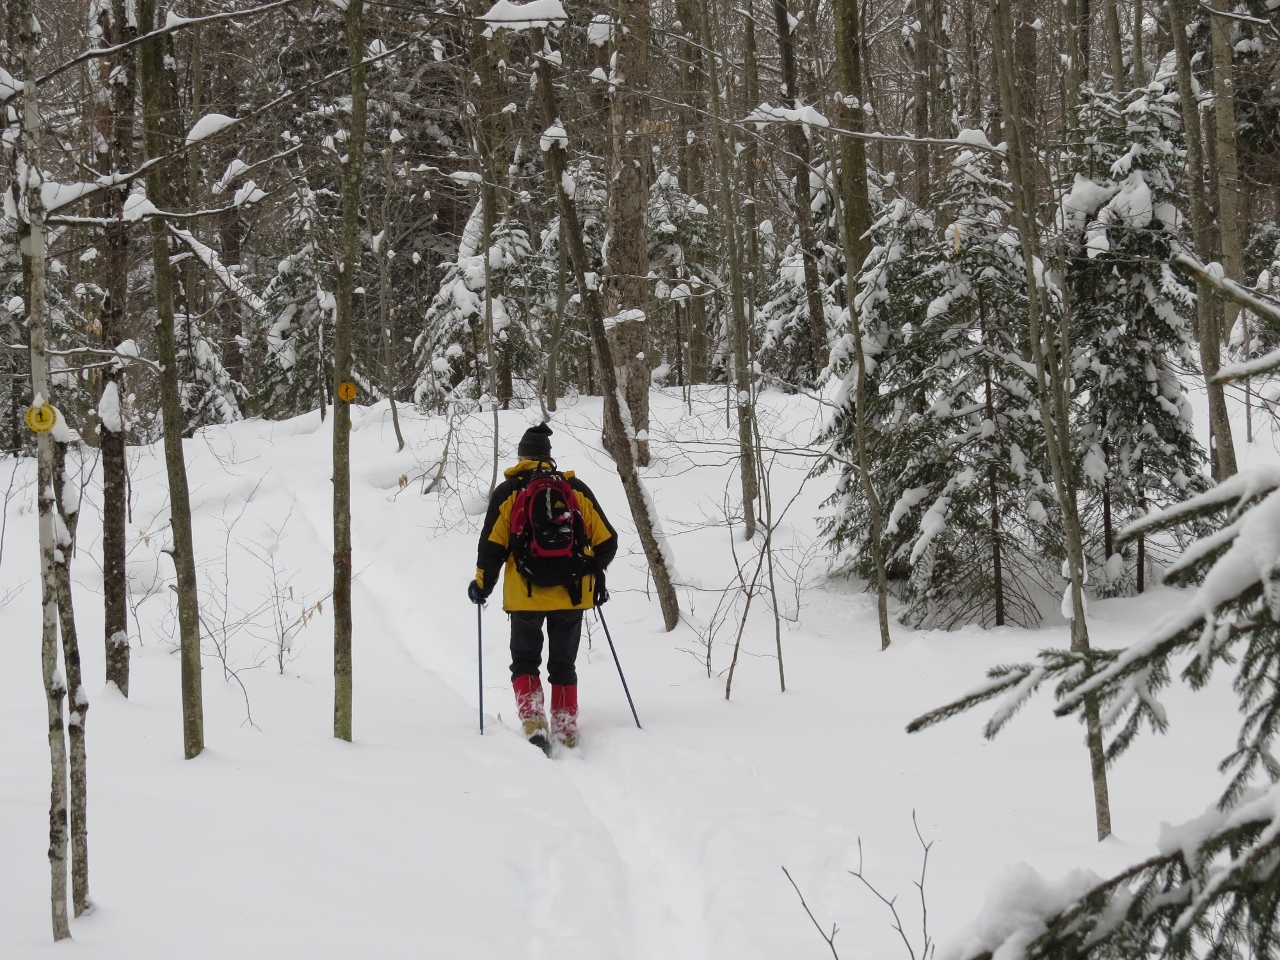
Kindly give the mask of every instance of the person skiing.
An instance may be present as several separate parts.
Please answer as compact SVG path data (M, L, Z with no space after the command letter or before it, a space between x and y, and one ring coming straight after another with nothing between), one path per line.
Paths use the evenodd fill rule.
M520 461L504 471L505 479L492 494L479 541L475 579L468 585L468 598L477 605L485 602L496 586L500 570L504 570L503 605L511 620L511 672L518 713L526 737L550 756L552 739L571 749L577 745L577 678L575 664L585 610L608 601L604 572L616 554L619 539L591 490L570 471L560 472L551 456L551 428L542 422L525 431L517 450ZM547 664L551 695L550 728L546 719L540 674L545 621L548 645Z

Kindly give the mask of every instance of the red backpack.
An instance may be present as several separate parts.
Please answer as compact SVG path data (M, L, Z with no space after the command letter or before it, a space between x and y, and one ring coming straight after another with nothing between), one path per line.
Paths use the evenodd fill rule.
M535 470L529 477L516 495L510 518L510 547L516 569L527 583L530 597L533 587L565 587L574 606L580 605L582 597L582 578L592 570L590 560L585 551L588 540L580 505L574 489L562 473L552 470Z

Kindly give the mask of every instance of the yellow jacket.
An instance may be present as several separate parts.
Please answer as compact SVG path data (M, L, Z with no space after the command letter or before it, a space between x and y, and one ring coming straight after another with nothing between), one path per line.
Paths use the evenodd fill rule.
M592 608L596 577L590 573L581 580L581 602L575 605L565 587L530 586L517 570L510 548L510 524L513 505L529 474L539 468L554 469L554 464L543 461L522 460L504 471L505 481L494 490L479 539L476 582L485 591L496 585L499 570L505 568L503 592L503 609L507 611L547 611ZM569 482L577 497L588 541L585 553L595 559L598 569L604 570L615 556L618 544L617 535L588 487L574 476L573 471L564 471L563 475Z

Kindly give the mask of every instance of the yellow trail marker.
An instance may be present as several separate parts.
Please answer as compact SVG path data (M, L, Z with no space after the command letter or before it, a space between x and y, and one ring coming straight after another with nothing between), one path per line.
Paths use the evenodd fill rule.
M49 432L55 425L57 421L57 410L49 404L43 404L38 407L29 407L25 415L25 420L28 427L37 434Z
M357 394L357 389L354 383L347 381L340 384L338 388L338 395L341 400L348 403L354 400Z

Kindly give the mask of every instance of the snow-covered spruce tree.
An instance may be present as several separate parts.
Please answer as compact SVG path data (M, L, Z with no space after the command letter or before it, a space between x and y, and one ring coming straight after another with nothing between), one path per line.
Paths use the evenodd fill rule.
M266 305L264 328L255 339L248 359L255 379L254 408L271 418L289 417L317 407L324 408L330 401L332 361L332 330L336 305L328 277L329 270L317 235L320 225L311 190L302 181L295 181L296 202L286 217L281 231L290 252L279 260L274 276L269 279L261 297Z
M970 622L1032 624L1039 620L1036 598L1043 553L1054 549L1053 497L1043 478L1043 435L1033 407L1033 381L1023 354L1025 291L1020 254L1008 238L1006 184L997 178L993 152L980 131L967 131L974 146L958 149L936 187L936 207L948 215L942 228L904 201L897 201L875 227L877 242L864 268L856 308L872 359L867 394L872 462L881 499L889 507L884 546L910 624L951 627ZM870 558L860 534L867 528L866 509L852 469L845 466L837 490L838 511L828 530L838 548L852 547L853 568L865 576ZM850 364L842 342L833 353L846 380L834 429L837 452L847 460L854 441L849 429Z
M971 946L964 957L1000 955L1015 960L1062 960L1084 956L1136 960L1158 957L1185 960L1275 957L1280 950L1280 769L1275 758L1276 737L1280 730L1280 542L1280 469L1272 466L1240 472L1212 489L1136 522L1121 534L1121 541L1180 528L1185 536L1194 522L1212 522L1212 532L1193 543L1165 573L1166 583L1193 585L1176 608L1126 650L1044 651L1034 662L991 668L988 682L971 694L913 721L908 729L913 732L998 697L1000 703L984 731L990 739L1043 684L1055 682L1058 715L1079 714L1089 694L1099 701L1105 726L1114 732L1106 756L1115 761L1144 728L1166 732L1170 720L1158 696L1176 670L1192 690L1204 688L1216 668L1234 669L1233 687L1243 716L1235 748L1219 766L1232 776L1216 808L1185 825L1166 827L1160 853L1099 883L1061 909L1016 925L1019 942L1001 935Z
M1088 499L1082 514L1091 536L1089 548L1098 591L1107 595L1129 593L1145 584L1145 542L1140 539L1127 558L1115 551L1115 529L1150 509L1176 502L1204 487L1205 453L1195 439L1190 406L1176 370L1197 367L1192 338L1194 296L1167 265L1177 230L1177 186L1182 164L1176 95L1157 81L1122 100L1101 90L1085 90L1080 118L1087 150L1059 209L1067 247L1065 283L1076 323L1072 363L1077 400L1076 445L1082 457L1080 477Z
M244 386L230 375L224 366L221 345L209 336L199 318L180 313L176 318L176 338L179 361L182 367L181 397L188 433L206 425L228 423L242 419L240 404L249 395Z
M551 365L554 351L555 379L554 386L558 395L563 396L573 391L593 392L595 388L595 371L590 338L580 300L576 294L567 248L561 244L559 216L554 216L541 234L539 255L545 266L543 275L551 286L547 291L550 314L541 338L545 372ZM602 268L603 223L598 217L584 219L585 242L596 276ZM597 196L597 202L603 204L604 197L601 191ZM579 187L579 197L589 192ZM559 302L563 297L563 310L559 312ZM586 217L587 204L580 207Z
M694 296L703 297L707 316L716 312L706 303L714 287L703 265L714 262L714 228L708 208L695 197L681 191L677 172L663 168L651 186L648 216L650 274L658 279L649 320L655 332L655 347L661 344L667 362L654 370L654 379L660 381L674 371L672 382L687 383L690 369L699 369L706 365L707 357L699 358L701 363L686 354L693 346L690 339L690 305Z
M797 239L793 239L784 247L771 281L762 294L764 302L757 308L756 321L761 331L759 362L766 379L784 387L813 386L809 371L813 347L813 338L803 258ZM828 343L833 343L842 314L835 287L842 286L844 262L833 217L827 164L819 164L810 175L815 261L819 281L817 290L826 317ZM779 229L773 223L771 232Z
M34 438L21 422L21 411L30 403L29 374L24 368L24 359L18 352L4 351L0 356L0 425L0 447L7 452L16 453L29 443L34 445ZM21 289L22 273L17 254L17 244L13 229L17 225L11 220L0 217L0 335L6 343L20 343L22 336L20 325L24 312Z
M1280 300L1280 227L1273 223L1266 223L1258 230L1249 246L1245 264L1254 268L1249 271L1255 292L1273 301ZM1280 326L1246 309L1241 311L1239 322L1231 333L1230 343L1233 359L1238 361L1255 359L1280 347ZM1272 403L1277 399L1273 394L1266 399Z
M488 391L489 376L485 336L486 292L485 252L480 249L479 204L463 235L456 259L442 264L443 278L426 312L423 331L414 343L419 374L414 399L423 408L436 408L447 399L476 401ZM538 276L547 266L532 249L526 229L506 217L497 224L489 251L489 277L501 294L494 296L492 305L496 363L499 369L499 390L505 393L504 400L512 399L512 370L534 367L531 326L545 319L548 278ZM521 397L529 399L530 390L521 390Z
M496 288L502 290L493 303L498 364L518 373L512 389L519 404L532 402L538 388L537 375L553 337L558 338L558 379L561 384L589 390L593 385L592 358L581 309L571 277L567 277L565 315L553 326L560 266L559 219L554 216L540 234L538 248L534 251L527 229L513 218L526 212L515 210L498 223L491 246L490 274ZM462 234L456 256L441 264L442 278L425 314L423 328L414 343L414 361L418 372L414 400L423 409L439 409L446 401L472 404L488 390L487 348L484 339L485 295L484 259L479 251L482 209L478 203ZM567 169L582 220L583 240L598 278L602 268L606 193L600 174L586 158Z
M886 455L885 431L916 414L888 396L896 379L891 370L887 378L880 368L885 348L910 343L915 330L923 324L926 306L936 286L935 266L926 260L933 245L934 223L925 213L905 198L890 202L872 228L873 246L858 278L860 293L846 316L846 322L861 324L868 379L866 421L871 460L882 502L891 503L900 499L903 491L887 480L881 467ZM857 466L855 393L858 371L854 356L853 332L846 332L834 344L829 365L833 376L839 378L828 435L834 446L823 468L839 471L834 493L827 504L833 511L824 519L823 530L846 569L871 583L875 565L868 537L870 528L869 508ZM898 375L905 375L912 353L906 350L899 359ZM893 572L900 583L905 570L897 563ZM886 556L896 553L886 545Z

